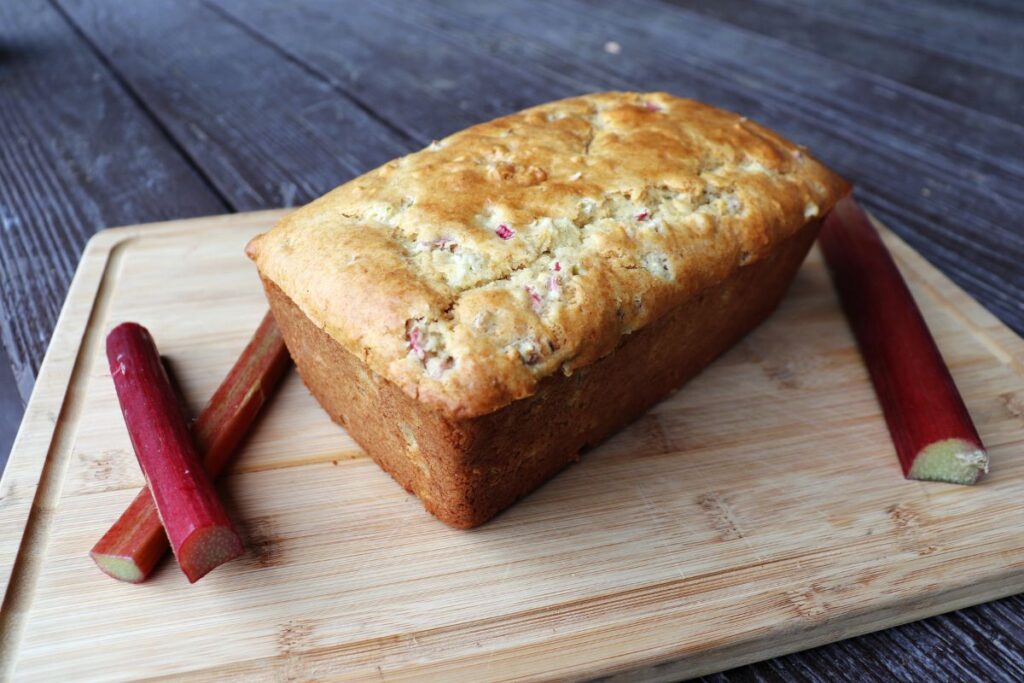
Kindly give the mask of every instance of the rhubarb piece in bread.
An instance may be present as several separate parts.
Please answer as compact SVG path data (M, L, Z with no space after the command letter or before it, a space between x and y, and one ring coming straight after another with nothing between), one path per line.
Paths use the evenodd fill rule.
M581 448L595 444L671 392L769 314L783 294L815 236L821 218L847 190L847 184L798 147L740 116L662 93L601 93L550 103L465 130L353 180L290 215L249 245L285 340L307 385L333 418L345 425L367 452L443 521L462 528L480 524L575 459Z

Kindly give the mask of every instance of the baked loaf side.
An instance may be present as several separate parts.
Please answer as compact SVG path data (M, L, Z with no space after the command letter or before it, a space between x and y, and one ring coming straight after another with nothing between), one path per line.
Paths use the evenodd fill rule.
M740 116L662 93L601 93L555 102L475 126L361 176L287 217L247 249L268 286L288 299L316 327L381 380L450 424L491 413L538 392L548 378L565 377L609 356L625 340L681 308L690 300L771 258L781 246L825 214L848 186L798 147ZM691 334L717 334L711 323Z
M767 316L778 303L816 235L819 221L811 221L782 242L772 254L705 290L654 323L626 337L615 352L567 377L559 372L541 381L536 394L479 417L454 419L425 406L373 370L313 322L275 283L264 280L272 310L305 383L334 420L343 426L374 460L407 490L416 494L430 512L452 527L469 528L485 522L578 458L580 450L596 444L640 415L695 374Z

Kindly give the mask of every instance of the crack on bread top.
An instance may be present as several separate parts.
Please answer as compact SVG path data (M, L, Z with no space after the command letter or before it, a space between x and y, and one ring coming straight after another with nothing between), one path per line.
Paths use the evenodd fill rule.
M604 93L551 103L467 129L351 181L295 213L253 243L260 274L275 283L342 345L365 354L369 366L410 393L456 417L483 414L534 392L540 379L559 371L568 374L615 350L623 336L646 326L698 292L729 277L736 269L765 257L781 241L827 209L845 190L845 184L801 149L746 119L699 103L660 93Z

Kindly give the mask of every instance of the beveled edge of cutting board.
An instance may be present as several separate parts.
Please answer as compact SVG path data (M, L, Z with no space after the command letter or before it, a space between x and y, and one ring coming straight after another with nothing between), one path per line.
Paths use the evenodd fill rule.
M61 427L76 422L82 396L75 391L75 380L86 371L85 365L99 339L101 330L92 328L92 321L103 317L117 265L126 246L140 237L150 239L229 226L261 228L277 220L289 210L270 210L111 228L97 233L87 244L59 317L0 484L0 586L4 596L0 612L0 680L9 677L45 551L45 540L60 494L74 435ZM690 676L721 670L723 657L733 666L838 640L1012 594L1024 588L1024 575L1014 571L1006 576L995 576L985 587L971 586L939 591L908 610L903 603L846 616L842 628L825 629L810 638L803 632L750 640L660 663L626 674L613 674L615 680L672 680L683 674ZM1024 341L880 222L874 221L907 278L945 305L996 358L1024 378ZM28 584L32 590L11 590Z

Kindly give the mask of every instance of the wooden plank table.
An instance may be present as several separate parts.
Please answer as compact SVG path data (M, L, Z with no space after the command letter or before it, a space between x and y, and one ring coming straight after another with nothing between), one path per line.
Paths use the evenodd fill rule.
M750 116L805 144L859 186L863 202L897 233L1018 333L1024 332L1024 234L1019 219L1024 202L1024 46L1024 11L1012 2L935 0L911 4L889 0L662 2L615 3L562 0L336 3L307 0L282 5L265 0L145 0L116 7L80 0L28 0L0 5L0 452L5 456L82 247L90 234L107 226L298 204L387 159L477 121L553 98L599 89L661 89L702 99ZM987 680L1024 678L1024 600L1020 596L721 674L723 681L767 677L830 679L847 676Z

